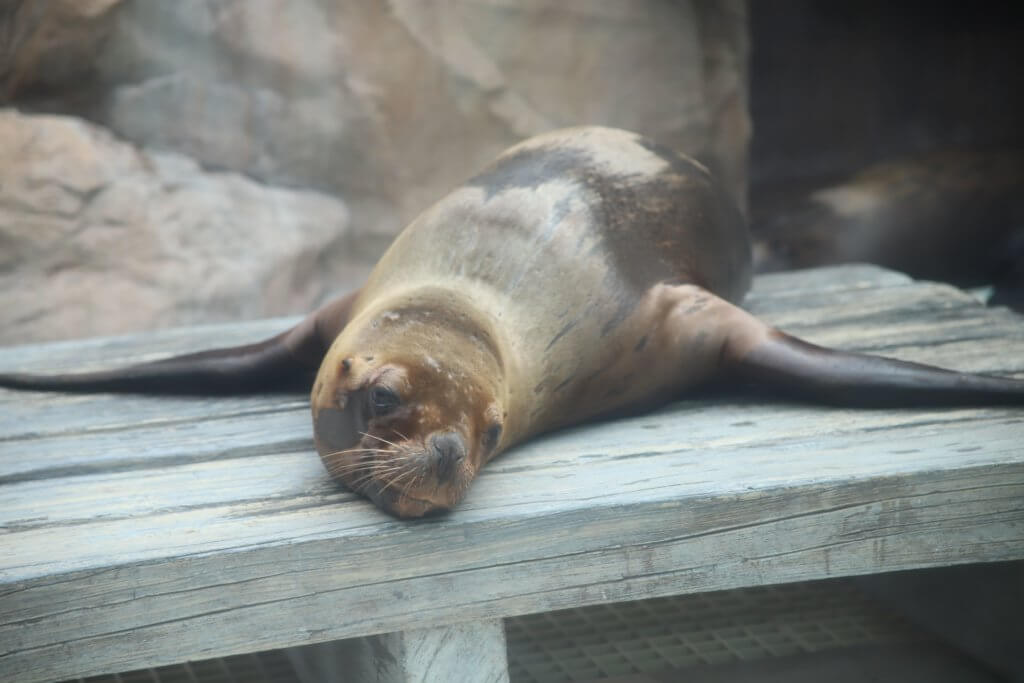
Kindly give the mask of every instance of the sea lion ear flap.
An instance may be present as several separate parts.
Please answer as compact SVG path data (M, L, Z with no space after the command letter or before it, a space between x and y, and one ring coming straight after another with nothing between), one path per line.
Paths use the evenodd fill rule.
M34 390L84 392L106 391L195 395L220 394L237 394L302 387L308 389L327 349L346 324L357 292L330 301L291 329L259 343L202 351L112 370L84 373L56 375L0 374L0 387Z

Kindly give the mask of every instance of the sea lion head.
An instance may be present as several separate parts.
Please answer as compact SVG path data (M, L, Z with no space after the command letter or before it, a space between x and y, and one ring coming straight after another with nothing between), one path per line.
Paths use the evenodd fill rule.
M351 322L326 354L313 388L312 402L316 448L331 476L398 517L415 517L453 507L461 498L481 467L497 453L502 443L504 416L500 362L490 337L462 315L432 307L396 307Z

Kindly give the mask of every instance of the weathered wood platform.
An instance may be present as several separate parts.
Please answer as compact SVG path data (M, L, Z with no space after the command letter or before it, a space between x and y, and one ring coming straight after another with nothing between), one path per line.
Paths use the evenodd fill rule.
M210 399L0 392L0 681L40 681L364 635L405 631L404 648L466 630L447 626L476 621L500 640L500 617L600 602L919 567L1024 558L1024 409L851 410L770 402L738 396L693 397L647 415L561 432L514 450L487 467L462 505L451 515L414 522L397 521L329 482L313 450L306 397L294 395ZM1024 374L1024 319L999 309L987 310L963 292L869 267L844 267L759 278L747 306L781 328L816 342L984 372ZM155 358L162 354L265 337L287 324L279 320L95 340L0 349L0 368L27 370L96 367Z

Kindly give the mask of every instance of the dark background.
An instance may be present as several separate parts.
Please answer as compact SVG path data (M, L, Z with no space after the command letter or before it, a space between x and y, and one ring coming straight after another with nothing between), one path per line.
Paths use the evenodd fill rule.
M756 213L776 192L823 184L875 161L951 146L1024 148L1024 2L944 2L861 0L754 0L750 5L752 48L751 71L751 110L754 126L750 171L752 212Z

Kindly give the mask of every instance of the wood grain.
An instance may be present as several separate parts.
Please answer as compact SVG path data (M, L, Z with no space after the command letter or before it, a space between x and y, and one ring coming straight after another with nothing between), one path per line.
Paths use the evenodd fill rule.
M854 410L808 406L733 395L694 396L649 414L559 432L514 450L489 465L454 514L413 522L398 522L329 482L313 450L306 397L297 395L213 399L52 395L0 391L0 681L43 681L365 635L417 629L609 601L921 567L1024 558L1024 412L1018 409ZM764 318L811 341L977 371L1024 374L1024 322L1006 311L984 309L964 292L859 265L759 278L748 306ZM25 370L113 364L271 335L291 322L279 320L97 340L0 349L0 368Z

